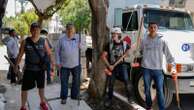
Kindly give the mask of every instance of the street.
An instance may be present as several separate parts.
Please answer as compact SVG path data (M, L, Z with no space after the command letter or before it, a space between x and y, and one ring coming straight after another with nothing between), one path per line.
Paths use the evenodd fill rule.
M194 100L194 94L181 94L180 97L180 99L182 110L194 110L194 104L193 106ZM116 84L119 85L115 87L115 92L116 90L117 94L115 94L115 98L116 97L120 100L124 102L128 102L126 97L123 96L125 96L124 85L124 84L119 81L116 81ZM174 93L173 99L171 105L165 110L178 110L177 107L176 96ZM138 104L133 104L135 105L131 105L135 108L142 108L138 106L142 106ZM154 106L154 110L158 110L157 106L158 105ZM140 110L146 110L144 109L137 109Z
M194 110L194 104L193 106L194 100L194 95L190 94L186 95L180 95L180 99L182 110ZM176 110L177 106L176 102L176 98L174 96L173 101L173 103L171 105L167 110Z

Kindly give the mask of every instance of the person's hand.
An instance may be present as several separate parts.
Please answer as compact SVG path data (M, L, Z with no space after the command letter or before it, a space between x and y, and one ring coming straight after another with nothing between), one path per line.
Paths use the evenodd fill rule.
M18 73L19 69L19 68L16 64L13 69L14 71L14 73Z
M51 71L54 72L54 70L55 64L51 64Z
M171 70L171 74L173 79L177 79L177 73L176 69L172 68Z
M111 65L108 67L110 70L111 71L113 71L114 67L115 66Z

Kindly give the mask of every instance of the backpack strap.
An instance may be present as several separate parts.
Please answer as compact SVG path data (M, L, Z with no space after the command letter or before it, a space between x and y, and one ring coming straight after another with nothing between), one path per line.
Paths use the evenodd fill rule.
M41 55L38 51L38 50L35 46L34 42L28 37L27 39L26 39L33 48L36 53L40 59L41 63L43 61L43 57Z

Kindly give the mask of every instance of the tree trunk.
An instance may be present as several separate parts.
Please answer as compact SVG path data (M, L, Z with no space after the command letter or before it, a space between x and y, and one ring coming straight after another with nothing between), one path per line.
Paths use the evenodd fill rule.
M89 88L89 92L91 96L101 98L103 95L104 87L105 83L105 79L106 79L105 75L103 71L105 67L101 59L100 60L100 55L103 51L104 50L104 46L108 38L107 34L106 25L106 12L107 6L104 0L87 0L89 1L92 12L92 29L91 27L92 35L93 46L92 61L92 72L93 76L92 76Z
M8 0L0 0L0 40L2 40L1 28L2 26L2 20L5 13L5 11L7 4Z

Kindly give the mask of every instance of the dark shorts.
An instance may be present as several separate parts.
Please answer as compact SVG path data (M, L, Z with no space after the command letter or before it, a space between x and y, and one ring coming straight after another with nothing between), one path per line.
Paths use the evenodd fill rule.
M44 71L37 71L25 70L24 73L22 84L22 90L24 91L32 89L36 86L41 89L42 88L44 88L45 79L45 75Z

